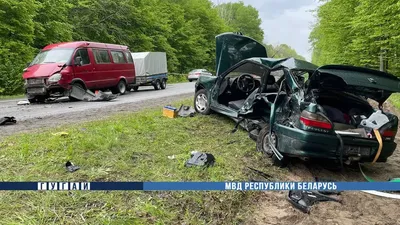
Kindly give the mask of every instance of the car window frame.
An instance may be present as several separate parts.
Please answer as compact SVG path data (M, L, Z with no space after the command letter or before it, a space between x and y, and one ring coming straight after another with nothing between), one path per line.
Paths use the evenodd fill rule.
M128 62L124 53L124 51L118 50L110 50L110 53L112 58L112 62L115 64L128 64ZM113 52L116 53L121 53L124 60L124 62L115 62Z
M111 64L113 63L112 58L110 55L110 53L109 49L93 48L92 50L93 54L96 64ZM100 54L100 51L106 51L109 59L109 62L99 62L97 61L96 52L99 52Z
M80 48L76 49L76 50L73 56L74 63L76 63L75 60L77 53L82 50L86 50L89 61L90 62L86 64L82 64L82 66L89 65L91 65L92 64L89 53L89 49L87 48ZM81 57L83 63L83 59L81 55L78 55Z

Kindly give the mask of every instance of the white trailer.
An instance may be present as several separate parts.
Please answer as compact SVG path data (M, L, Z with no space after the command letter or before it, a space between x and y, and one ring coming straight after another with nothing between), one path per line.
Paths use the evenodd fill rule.
M136 92L140 86L153 86L156 90L165 89L167 82L168 78L167 59L165 52L137 52L131 53L134 61L136 73L136 84L132 87Z

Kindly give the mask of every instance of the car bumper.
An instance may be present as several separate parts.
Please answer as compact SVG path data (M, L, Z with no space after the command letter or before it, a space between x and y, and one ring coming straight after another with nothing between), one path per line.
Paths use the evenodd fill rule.
M44 84L39 84L35 85L25 85L26 94L29 96L43 96L56 97L60 97L65 96L68 91L68 87L65 87L61 85L57 84L52 84L48 85Z
M339 151L340 141L336 135L311 132L305 131L295 128L291 128L280 125L276 125L276 133L278 137L278 150L284 154L297 157L314 158L337 159L340 155L340 149ZM343 149L343 157L347 159L354 159L354 161L369 162L373 161L377 153L380 144L374 139L361 138L346 136L341 136L343 141L344 148ZM377 161L380 162L385 162L393 153L397 145L394 141L384 141L381 153Z
M188 80L195 80L199 79L200 76L198 75L189 75L188 78Z

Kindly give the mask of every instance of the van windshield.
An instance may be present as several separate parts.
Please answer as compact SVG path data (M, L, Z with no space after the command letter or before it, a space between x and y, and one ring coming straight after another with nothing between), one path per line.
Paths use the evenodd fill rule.
M74 49L53 49L51 50L43 51L38 54L32 62L31 65L41 64L56 63L67 63L70 59L74 51Z

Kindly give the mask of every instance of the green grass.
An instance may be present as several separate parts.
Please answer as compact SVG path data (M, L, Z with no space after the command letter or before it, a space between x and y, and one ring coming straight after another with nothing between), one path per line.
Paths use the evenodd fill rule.
M393 93L389 99L390 102L398 109L400 109L400 94L398 93L394 94Z
M255 150L255 144L243 130L233 134L229 133L235 125L230 120L217 115L170 119L162 116L161 107L136 113L122 114L107 120L72 125L40 133L24 134L7 138L0 142L0 177L2 181L234 181L248 181L252 175L247 166L259 169L278 178L282 174L282 170L270 166L270 161ZM241 224L252 211L259 192L136 192L132 191L98 192L4 192L0 193L0 224L74 224L78 223L99 224ZM183 163L190 157L190 152L195 150L212 153L216 158L216 166L208 168L186 168ZM76 173L65 172L64 163L68 160L81 167ZM67 132L69 136L61 137L52 134L59 131ZM182 103L189 105L191 100L174 104L178 106ZM176 159L167 159L174 154Z
M23 94L17 94L19 95L15 95L7 96L9 95L3 96L0 95L0 100L11 100L20 98L24 98L26 96Z
M185 74L169 74L168 77L168 83L177 83L188 82L187 75Z

